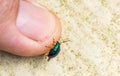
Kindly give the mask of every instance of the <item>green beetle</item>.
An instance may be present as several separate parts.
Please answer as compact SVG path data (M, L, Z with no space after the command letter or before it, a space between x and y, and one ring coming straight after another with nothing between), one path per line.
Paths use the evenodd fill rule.
M52 58L56 57L60 51L60 43L58 41L55 45L50 51L48 55L49 59L48 57L48 61Z

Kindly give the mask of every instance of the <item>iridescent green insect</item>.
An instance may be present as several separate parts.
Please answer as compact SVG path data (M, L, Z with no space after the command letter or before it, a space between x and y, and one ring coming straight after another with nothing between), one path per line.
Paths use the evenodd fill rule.
M52 58L57 56L60 51L60 44L61 43L57 42L54 47L54 48L51 49L48 55L49 58L48 61Z

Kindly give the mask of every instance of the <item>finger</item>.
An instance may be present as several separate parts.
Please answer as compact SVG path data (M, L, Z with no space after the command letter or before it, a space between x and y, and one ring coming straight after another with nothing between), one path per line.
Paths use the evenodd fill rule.
M0 38L0 47L1 49L11 53L14 54L22 56L31 56L38 55L42 54L46 52L45 50L49 50L48 49L44 47L46 46L43 46L38 43L37 42L26 37L19 32L15 26L10 26L12 27L8 27L4 33Z

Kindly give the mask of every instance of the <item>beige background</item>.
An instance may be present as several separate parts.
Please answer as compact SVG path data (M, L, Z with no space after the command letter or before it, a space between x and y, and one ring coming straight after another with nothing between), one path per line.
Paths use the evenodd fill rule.
M62 36L60 42L68 41L69 42L62 43L61 46L61 51L59 55L55 58L48 62L47 61L45 57L46 56L42 56L30 57L30 58L15 56L7 53L1 52L0 55L0 76L120 76L120 0L35 0L40 4L41 4L45 6L52 11L60 18L62 25Z

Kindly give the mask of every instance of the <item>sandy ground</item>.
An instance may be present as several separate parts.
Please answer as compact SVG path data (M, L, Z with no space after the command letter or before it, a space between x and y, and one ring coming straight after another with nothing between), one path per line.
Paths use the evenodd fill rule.
M30 58L15 56L7 53L1 52L0 55L0 76L120 76L120 0L35 0L40 4L41 4L45 6L52 11L60 18L62 25L62 36L60 42L65 42L61 44L61 51L59 55L55 58L51 60L48 63L44 55L43 56L29 57Z

